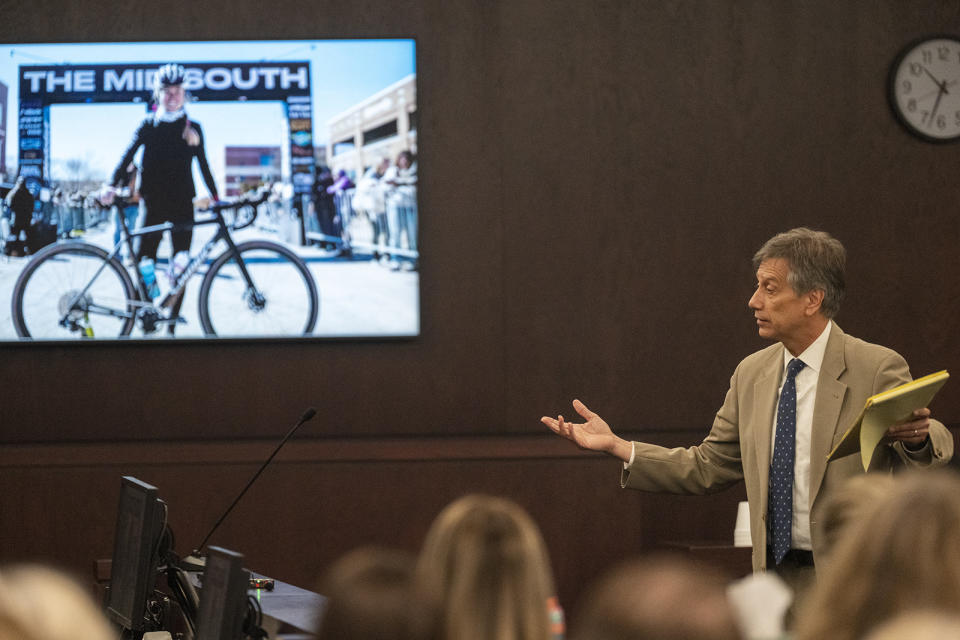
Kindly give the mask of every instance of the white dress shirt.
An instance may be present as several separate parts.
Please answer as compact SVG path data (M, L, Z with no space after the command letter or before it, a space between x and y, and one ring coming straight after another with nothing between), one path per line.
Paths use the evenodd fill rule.
M813 417L817 386L826 347L833 321L828 321L826 327L816 340L803 352L796 357L806 365L795 377L796 391L796 420L792 520L792 535L791 548L812 550L809 515L810 505L810 455ZM781 385L778 391L777 402L787 376L785 374L788 363L795 357L785 348ZM777 409L775 410L771 429L771 461L776 442Z

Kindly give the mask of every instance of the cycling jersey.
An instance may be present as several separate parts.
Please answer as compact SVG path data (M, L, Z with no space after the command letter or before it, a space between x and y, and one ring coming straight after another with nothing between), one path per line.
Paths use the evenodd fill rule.
M192 173L192 159L196 157L205 183L212 197L217 198L217 189L206 158L202 128L197 122L190 121L190 126L199 134L200 142L197 146L189 146L183 135L187 122L186 115L171 122L162 121L151 115L146 118L137 129L131 142L114 172L113 178L114 184L122 182L125 171L140 146L144 146L140 192L147 201L153 196L159 196L167 200L192 199L196 194Z
M191 146L183 137L188 121L186 114L172 121L166 121L151 115L140 124L113 175L114 184L122 183L126 170L140 146L144 147L142 162L140 192L144 202L146 213L143 223L145 227L169 221L177 224L193 222L193 209L192 200L196 193L192 172L192 161L196 156L205 183L212 197L217 198L216 186L206 158L202 129L198 123L190 120L189 125L198 133L199 145ZM140 250L137 259L144 257L155 259L161 234L155 233L141 238ZM171 232L174 252L189 251L192 238L192 229L187 228Z

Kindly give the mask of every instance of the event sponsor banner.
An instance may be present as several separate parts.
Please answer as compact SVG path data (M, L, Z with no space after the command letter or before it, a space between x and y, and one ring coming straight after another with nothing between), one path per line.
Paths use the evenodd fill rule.
M41 100L44 104L90 102L125 102L149 100L158 63L139 64L43 65L24 65L20 67L19 89L21 101ZM184 87L198 100L283 100L295 95L310 97L310 73L308 61L295 62L245 63L186 63Z
M290 146L292 181L295 193L300 194L309 194L313 186L314 162L314 153L312 127L312 109L309 97L292 96L287 99L287 112L290 135Z

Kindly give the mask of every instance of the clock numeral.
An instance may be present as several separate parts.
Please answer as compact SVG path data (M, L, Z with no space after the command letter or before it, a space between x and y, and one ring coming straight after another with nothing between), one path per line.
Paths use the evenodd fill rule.
M940 46L938 49L938 58L943 61L947 61L949 59L949 55L950 51L949 47L944 46Z
M925 49L921 52L924 65L932 62L933 55L931 51Z
M908 80L904 80L902 84L903 89L903 93L908 94L912 91L912 85L910 81Z
M911 75L919 77L922 73L923 68L921 64L917 63L910 63L909 68L910 66L910 71Z
M915 99L910 99L907 103L907 111L911 112L912 113L916 111L917 109L917 104Z
M956 111L955 114L954 123L954 127L960 127L960 111Z
M941 114L936 119L936 125L938 129L943 130L946 126L946 119L945 115Z

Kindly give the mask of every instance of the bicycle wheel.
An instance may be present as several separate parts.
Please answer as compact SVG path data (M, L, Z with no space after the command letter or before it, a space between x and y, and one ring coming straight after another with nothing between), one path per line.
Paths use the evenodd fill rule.
M283 246L269 241L249 241L237 245L238 255L228 251L217 258L209 268L201 284L199 295L199 310L202 327L207 334L225 337L261 337L306 335L312 332L319 314L319 297L314 280L307 266L295 253ZM241 262L246 268L253 286L249 287L241 269Z
M49 245L35 255L20 274L14 286L12 301L12 313L15 330L20 337L42 339L77 339L87 337L128 336L134 326L137 295L133 282L120 263L109 259L106 251L94 245L76 242Z

